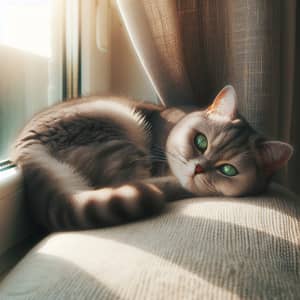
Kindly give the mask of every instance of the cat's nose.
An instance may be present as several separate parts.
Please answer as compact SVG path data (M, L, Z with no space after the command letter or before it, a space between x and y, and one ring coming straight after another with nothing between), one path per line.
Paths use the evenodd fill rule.
M194 174L196 175L197 174L204 173L204 169L203 168L200 164L196 164Z

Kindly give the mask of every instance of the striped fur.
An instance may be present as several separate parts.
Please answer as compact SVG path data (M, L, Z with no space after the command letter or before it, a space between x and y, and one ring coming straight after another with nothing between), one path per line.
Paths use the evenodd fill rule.
M163 195L161 191L150 184L134 181L143 179L151 176L151 165L149 149L151 135L149 125L140 111L136 111L134 105L120 99L88 99L75 101L52 108L36 116L24 129L16 143L13 158L23 169L25 184L25 193L35 220L49 230L83 229L118 224L157 212L163 205Z

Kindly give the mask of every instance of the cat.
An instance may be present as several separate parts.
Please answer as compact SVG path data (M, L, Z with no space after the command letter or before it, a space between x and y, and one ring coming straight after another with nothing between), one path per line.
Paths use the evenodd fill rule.
M227 86L222 89L208 108L203 110L176 108L170 108L113 97L79 99L58 104L34 116L21 132L14 145L12 158L23 171L25 197L35 222L48 231L81 230L115 225L149 216L161 211L166 201L172 201L194 196L242 196L258 194L265 190L274 172L286 164L293 152L292 146L286 143L267 140L252 128L249 124L237 111L237 97L233 86Z

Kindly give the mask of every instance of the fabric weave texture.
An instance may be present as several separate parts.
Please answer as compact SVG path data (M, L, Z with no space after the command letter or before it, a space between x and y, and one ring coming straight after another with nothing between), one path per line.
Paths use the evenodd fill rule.
M16 267L0 285L0 299L90 299L124 299L128 300L169 299L175 300L188 299L299 299L300 291L300 238L299 199L289 192L279 186L272 186L267 194L259 197L237 198L204 198L188 199L169 204L166 211L157 217L136 223L105 229L78 232L53 234L36 246Z

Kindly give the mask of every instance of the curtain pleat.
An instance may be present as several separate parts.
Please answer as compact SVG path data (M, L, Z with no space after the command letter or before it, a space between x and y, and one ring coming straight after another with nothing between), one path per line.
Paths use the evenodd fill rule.
M187 76L184 64L179 25L178 21L175 1L160 1L138 0L130 1L117 0L117 5L119 9L133 46L159 98L163 104L168 105L187 103L193 103L193 94Z
M195 96L199 105L203 106L208 104L217 91L229 82L230 73L232 69L229 62L231 61L230 42L231 31L230 27L228 5L227 0L221 1L214 0L208 1L178 0L177 5L178 16L180 21L181 37L183 41L183 46L184 58L187 71Z

